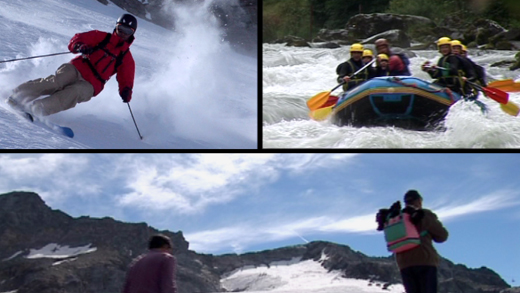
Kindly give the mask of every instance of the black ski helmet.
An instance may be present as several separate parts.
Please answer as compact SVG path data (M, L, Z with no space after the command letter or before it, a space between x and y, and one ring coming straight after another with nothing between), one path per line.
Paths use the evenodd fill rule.
M134 32L137 28L137 19L132 15L128 14L124 14L117 20L116 24L122 24L131 28L134 29Z

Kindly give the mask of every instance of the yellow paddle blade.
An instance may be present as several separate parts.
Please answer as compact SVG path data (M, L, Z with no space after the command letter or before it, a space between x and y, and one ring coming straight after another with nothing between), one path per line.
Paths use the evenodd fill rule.
M330 91L328 92L322 92L314 96L307 101L307 105L310 110L313 111L318 109L328 101L329 97L329 96L331 92Z
M309 115L313 120L320 121L327 119L330 115L332 111L332 109L334 105L331 106L322 108L310 112Z
M520 107L514 103L510 101L509 100L507 104L500 104L501 109L506 113L512 116L518 116L520 112Z

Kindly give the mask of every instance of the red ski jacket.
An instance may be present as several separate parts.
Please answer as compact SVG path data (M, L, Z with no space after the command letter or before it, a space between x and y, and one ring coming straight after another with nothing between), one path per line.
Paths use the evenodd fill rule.
M116 58L121 53L127 51L134 39L133 35L126 42L117 35L114 31L104 49L99 49L86 56L95 69L99 74L98 78L86 60L81 55L73 59L71 62L78 70L86 81L90 82L94 88L94 96L98 95L104 88L104 83L100 78L107 82L111 76L117 73L116 79L119 85L119 92L126 88L133 89L135 70L135 63L130 51L125 54L121 63L115 72ZM70 41L68 48L71 52L76 53L75 48L76 44L84 44L93 48L104 40L107 35L105 32L95 30L74 35Z

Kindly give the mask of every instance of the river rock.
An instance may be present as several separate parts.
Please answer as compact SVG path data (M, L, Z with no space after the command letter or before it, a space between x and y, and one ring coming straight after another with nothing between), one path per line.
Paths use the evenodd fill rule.
M310 44L312 48L319 48L334 49L342 47L337 43L335 42L324 42L322 43L316 43Z
M274 43L286 43L286 46L301 47L311 47L308 42L304 39L300 37L294 36L286 36L281 39L275 40Z
M414 28L423 27L432 28L436 27L433 21L425 17L409 15L391 14L376 13L374 14L359 14L349 19L345 27L353 38L365 39L377 34L390 30L400 30L408 34L413 33Z
M325 29L321 29L318 33L317 38L318 38L325 41L337 41L338 43L345 44L350 44L356 42L357 40L353 38L349 37L348 30L342 29L331 30Z
M475 23L476 31L475 39L478 45L480 45L488 43L490 38L501 33L506 32L506 30L496 22L492 20L484 19L480 20Z
M401 30L399 29L394 29L396 30L391 30L380 33L370 37L362 41L363 44L369 43L373 44L377 39L383 38L388 40L392 46L395 46L403 48L409 48L410 46L410 40L408 36Z

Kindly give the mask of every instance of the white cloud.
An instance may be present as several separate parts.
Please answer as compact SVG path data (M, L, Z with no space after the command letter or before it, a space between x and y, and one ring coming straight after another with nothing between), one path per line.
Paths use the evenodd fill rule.
M119 202L123 205L130 205L153 209L174 209L182 213L193 213L205 208L209 204L227 202L246 190L246 186L253 186L257 183L277 177L277 172L273 172L266 164L272 159L273 155L240 155L218 154L199 154L184 156L160 155L152 157L141 158L133 157L137 160L128 161L127 168L134 170L127 179L126 188L132 191L119 196Z
M299 174L300 173L309 171L315 169L336 167L336 164L345 164L345 162L354 158L357 154L311 154L279 154L276 158L277 162L276 162L275 166L281 169L285 169Z
M87 162L85 158L79 155L67 154L40 154L36 155L0 155L0 172L4 177L6 176L14 180L33 178L41 178L48 177L53 172L61 172L65 171L69 174L73 174L76 173L84 167Z
M270 222L260 219L256 222L244 223L240 225L213 230L185 234L186 238L190 243L190 248L197 251L210 253L232 249L239 254L250 246L300 237L303 241L305 235L314 234L343 233L370 234L378 233L375 218L376 208L373 213L362 215L326 216L318 216L296 219L284 222L279 220ZM452 201L448 205L434 210L441 220L451 220L468 214L484 212L494 210L498 210L520 204L517 194L505 191L500 191L463 204L458 204Z
M517 198L519 194L518 192L501 190L479 198L475 200L464 203L460 201L452 202L447 206L436 208L435 212L442 220L452 220L455 218L471 214L495 210L498 210L520 204L520 200Z
M371 232L374 233L376 232L377 224L375 221L375 212L372 214L362 215L336 221L332 221L332 222L320 228L320 231L325 232L340 232L349 233L347 232L356 233L367 233Z
M307 219L299 219L286 223L269 222L253 223L243 223L237 226L227 227L219 229L185 234L187 241L190 242L190 249L202 252L213 252L231 249L238 253L250 246L262 243L266 243L289 239L296 237L308 242L303 236L307 234L332 233L360 233L375 232L376 227L374 214L341 219L336 219L324 216L305 218Z
M351 154L326 155L321 154L192 154L190 155L162 155L148 156L144 155L127 157L123 161L126 167L118 169L127 169L134 170L128 175L126 187L130 191L119 195L119 201L121 205L157 210L172 209L180 213L194 213L203 211L208 205L228 202L240 196L251 194L264 184L275 181L284 172L290 171L299 172L319 167L330 167L339 160L351 158Z
M81 195L99 192L99 185L85 180L85 174L93 171L89 168L89 160L87 155L80 154L10 154L8 155L0 155L0 186L4 191L21 190L34 191L39 193L43 198L51 201L61 199L71 195Z

